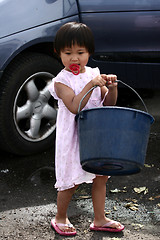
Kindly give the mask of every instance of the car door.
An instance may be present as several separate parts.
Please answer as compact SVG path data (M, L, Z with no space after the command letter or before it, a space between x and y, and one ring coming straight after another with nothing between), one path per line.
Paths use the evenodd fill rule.
M96 65L98 64L102 71L113 71L118 74L129 82L134 83L136 82L136 86L141 87L145 86L148 87L155 85L160 87L160 81L156 79L159 73L160 39L160 1L154 0L87 0L89 1L80 0L81 21L87 24L92 29L95 39L95 54L92 60L92 65ZM144 78L142 75L143 70L146 73ZM149 77L152 73L152 83ZM154 75L155 79L153 79Z

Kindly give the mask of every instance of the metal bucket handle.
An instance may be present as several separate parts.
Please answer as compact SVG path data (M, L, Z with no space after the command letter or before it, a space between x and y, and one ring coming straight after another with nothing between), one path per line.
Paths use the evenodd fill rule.
M144 107L146 112L148 113L148 110L143 100L139 94L135 91L136 90L132 88L132 87L120 80L116 80L115 82L119 82L124 85L131 89L139 98L141 101ZM78 114L79 114L82 102L84 99L91 91L97 87L99 86L97 85L96 85L90 89L82 98L79 104L78 110Z

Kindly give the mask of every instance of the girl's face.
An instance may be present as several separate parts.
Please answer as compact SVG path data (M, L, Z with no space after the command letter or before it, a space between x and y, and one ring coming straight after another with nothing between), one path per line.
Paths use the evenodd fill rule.
M86 72L85 71L85 66L87 65L89 57L90 56L86 48L81 46L78 46L76 43L74 46L73 44L71 48L69 47L64 48L60 53L60 55L62 62L65 67L66 70L71 71L69 68L70 65L73 64L78 64L80 68L80 73Z

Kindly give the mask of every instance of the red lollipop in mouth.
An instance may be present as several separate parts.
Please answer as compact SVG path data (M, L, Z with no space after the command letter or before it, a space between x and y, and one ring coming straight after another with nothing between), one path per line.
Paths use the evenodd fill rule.
M77 64L71 64L69 67L69 68L72 72L74 75L78 75L80 72L80 66Z

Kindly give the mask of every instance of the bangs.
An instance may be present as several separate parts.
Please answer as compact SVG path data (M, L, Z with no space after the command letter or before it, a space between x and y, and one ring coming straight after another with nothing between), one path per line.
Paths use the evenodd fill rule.
M89 54L93 54L94 52L94 40L93 35L90 29L84 24L80 23L71 22L62 26L57 33L56 37L55 38L55 49L58 55L60 55L61 50L62 50L67 47L71 47L76 44L81 47L85 47L88 50Z

